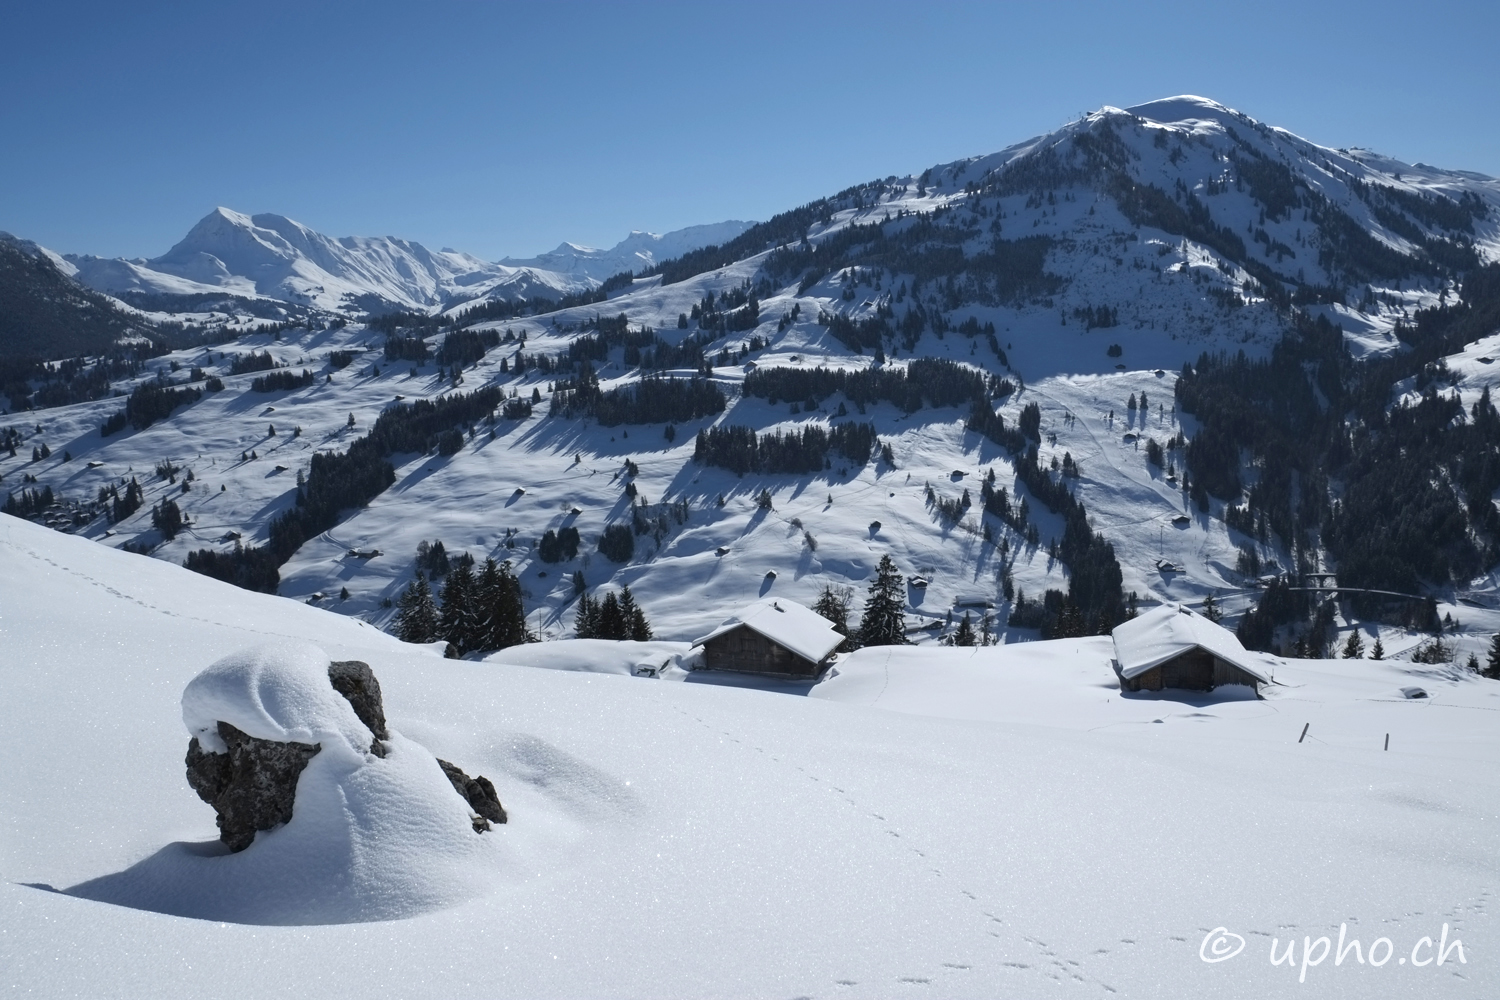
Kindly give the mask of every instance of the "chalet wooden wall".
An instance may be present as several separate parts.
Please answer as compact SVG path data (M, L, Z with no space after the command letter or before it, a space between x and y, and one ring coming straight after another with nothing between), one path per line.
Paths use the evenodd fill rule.
M704 643L705 662L708 669L758 673L794 677L816 677L821 671L821 665L803 658L746 626L741 626Z
M1166 688L1207 691L1226 684L1242 684L1258 689L1259 681L1238 667L1202 649L1192 649L1131 679L1121 679L1122 690L1131 691L1149 690L1154 691Z

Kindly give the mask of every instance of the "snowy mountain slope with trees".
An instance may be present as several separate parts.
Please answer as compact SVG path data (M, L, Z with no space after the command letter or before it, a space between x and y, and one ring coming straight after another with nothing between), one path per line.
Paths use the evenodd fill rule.
M1495 330L1486 264L1500 255L1497 182L1316 145L1197 97L1106 110L1000 153L852 188L673 259L581 306L401 315L322 329L280 328L157 361L168 382L195 368L225 385L143 427L100 438L119 400L52 409L17 427L17 456L0 455L6 489L51 489L75 504L138 481L146 502L113 524L96 516L83 531L144 546L175 562L206 549L243 568L234 546L270 550L280 590L388 624L418 569L419 544L512 564L535 634L571 634L578 589L630 587L662 637L689 639L744 603L774 593L812 605L825 587L864 586L885 554L912 580L906 595L913 636L932 635L987 605L1014 638L1101 628L1138 600L1219 598L1234 615L1255 605L1266 577L1365 562L1359 586L1429 593L1468 630L1451 639L1462 654L1481 650L1492 611L1454 602L1494 600L1492 511L1467 499L1490 481L1479 436L1455 426L1439 433L1434 481L1462 484L1421 503L1466 527L1441 561L1420 563L1399 529L1376 564L1347 534L1340 476L1361 477L1357 450L1420 410L1389 405L1445 384L1436 362ZM313 456L346 450L376 430L424 420L414 402L452 398L420 434L376 435L372 471L388 479L308 505L328 482ZM1278 643L1323 641L1386 615L1377 607L1321 619L1293 604L1277 612ZM1391 653L1415 649L1432 618L1404 613L1381 626ZM169 496L191 523L167 539L150 516ZM1304 434L1240 419L1255 407L1309 421ZM257 392L252 359L287 367ZM1325 405L1338 395L1356 402L1357 426ZM146 373L114 384L136 392Z
M0 781L3 982L55 994L145 993L168 997L280 992L365 995L374 975L386 990L410 996L778 995L876 997L928 987L948 996L1032 995L1066 986L1097 996L1471 996L1488 992L1495 935L1486 914L1495 886L1493 682L1436 666L1268 660L1279 684L1265 701L1120 695L1102 639L1062 640L983 650L862 650L808 697L442 658L345 617L239 589L0 515L0 628L12 669L0 674L13 751ZM180 905L161 880L112 906L69 891L167 852L221 863L296 846L297 822L259 835L243 854L221 857L212 814L183 780L183 689L206 664L273 636L314 643L329 657L366 660L381 681L391 731L492 776L511 819L466 847L464 897L411 905L402 919L345 924L355 913L276 927L281 879L222 878L220 904L258 909L260 924L190 919L160 912ZM445 859L447 846L427 842L362 862L418 872ZM1246 938L1244 954L1214 965L1199 957L1216 926ZM1318 938L1338 941L1341 927L1363 950L1336 965ZM332 839L319 859L330 873L350 862ZM1431 695L1418 702L1397 693L1415 682Z

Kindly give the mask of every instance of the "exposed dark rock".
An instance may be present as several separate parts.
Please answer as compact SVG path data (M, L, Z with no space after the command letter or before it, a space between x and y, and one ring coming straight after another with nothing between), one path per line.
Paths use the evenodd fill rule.
M483 776L470 777L452 763L439 759L438 763L454 788L468 803L475 814L473 822L476 833L490 829L490 823L505 824L508 816L499 800L493 784Z
M379 683L368 664L357 661L332 661L329 667L329 678L334 689L349 701L357 716L375 736L369 751L379 757L385 757L385 749L381 742L389 738L383 707L383 700Z
M229 724L219 720L217 731L229 750L225 753L204 751L196 738L191 739L186 758L188 783L202 799L216 809L221 841L236 853L251 845L258 830L267 830L291 820L298 777L310 759L320 751L320 745L264 740L251 737Z

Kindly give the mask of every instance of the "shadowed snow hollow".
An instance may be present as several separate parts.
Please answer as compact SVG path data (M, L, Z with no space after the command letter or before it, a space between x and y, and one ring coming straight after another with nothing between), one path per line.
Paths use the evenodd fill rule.
M392 730L381 743L384 757L372 753L376 737L328 681L329 656L312 644L289 640L256 647L221 659L190 681L182 697L182 716L189 733L210 753L227 752L218 727L221 721L255 739L317 746L296 782L294 813L285 825L257 834L248 848L232 855L221 843L174 843L127 869L67 889L73 895L176 915L237 922L273 924L333 923L401 918L457 903L484 890L486 867L493 867L495 837L476 838L467 806L430 752Z

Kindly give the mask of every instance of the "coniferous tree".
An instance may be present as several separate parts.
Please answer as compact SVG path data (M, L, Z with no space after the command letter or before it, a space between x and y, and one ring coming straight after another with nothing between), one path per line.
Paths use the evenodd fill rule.
M957 646L971 647L976 645L977 643L970 612L966 611L952 638L952 645Z
M442 592L442 607L439 619L439 634L461 655L477 648L477 619L475 603L475 580L470 565L460 562L457 569L448 574Z
M180 509L174 500L166 499L152 509L152 523L161 533L166 540L172 540L181 530L183 526L183 519Z
M875 580L870 585L860 625L860 643L866 646L906 644L902 577L890 555L882 555Z
M598 620L600 609L598 601L586 594L581 594L575 619L575 631L577 638L583 639L592 638L598 638Z
M595 638L619 640L627 637L627 623L622 613L618 599L614 593L610 591L603 599L599 606L595 629Z
M623 634L617 638L638 641L649 641L653 634L643 611L635 601L628 585L622 587L619 600L621 618L624 625Z
M111 514L112 522L118 522L128 517L141 507L143 502L142 490L134 476L128 484L123 498L114 498Z
M1343 658L1348 659L1363 658L1364 652L1364 644L1361 630L1357 629L1350 634L1343 651Z
M403 594L399 601L398 612L394 622L394 633L403 641L415 643L428 643L438 640L438 613L426 577L419 571L414 581Z
M1484 677L1494 679L1500 679L1500 634L1497 634L1493 639L1483 672Z
M519 582L512 573L509 562L497 565L493 558L488 558L475 584L476 638L476 649L496 650L535 640L526 628L524 607L521 596Z
M1371 659L1376 660L1383 660L1385 653L1382 641L1378 635L1377 636L1371 651Z

